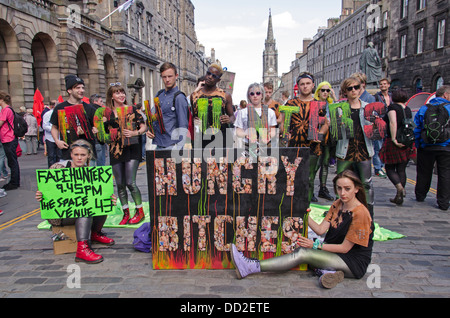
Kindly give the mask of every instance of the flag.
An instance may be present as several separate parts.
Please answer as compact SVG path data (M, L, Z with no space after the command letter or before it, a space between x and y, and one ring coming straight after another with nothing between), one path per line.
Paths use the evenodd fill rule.
M40 92L39 89L36 89L33 100L33 114L37 120L37 123L39 127L42 121L41 114L44 108L44 98Z
M127 1L123 4L118 7L118 11L120 12L128 10L130 6L134 3L134 0L129 0Z
M60 95L59 94L58 101L60 103L64 102L64 100L62 96Z

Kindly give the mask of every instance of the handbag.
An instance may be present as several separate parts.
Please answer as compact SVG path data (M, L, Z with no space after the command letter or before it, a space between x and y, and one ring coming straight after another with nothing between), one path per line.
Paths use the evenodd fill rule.
M21 157L22 155L22 150L19 143L18 144L16 149L16 153L17 157Z

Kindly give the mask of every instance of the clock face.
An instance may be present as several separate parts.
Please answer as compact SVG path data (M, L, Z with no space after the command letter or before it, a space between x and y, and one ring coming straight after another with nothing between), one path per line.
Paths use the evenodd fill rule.
M274 71L273 68L269 68L269 72L273 72Z

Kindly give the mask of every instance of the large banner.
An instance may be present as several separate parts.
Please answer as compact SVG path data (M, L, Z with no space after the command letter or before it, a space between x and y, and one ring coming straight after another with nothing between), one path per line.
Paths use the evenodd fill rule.
M229 251L231 242L248 257L264 259L292 252L300 235L304 235L304 219L308 205L309 148L276 148L276 154L269 152L268 156L253 158L244 156L242 150L232 149L216 149L214 154L209 150L187 150L176 156L170 151L147 151L147 161L148 185L152 232L153 269L223 269L232 267Z
M43 198L40 204L42 219L56 219L69 218L90 217L102 215L110 215L115 214L115 208L110 198L114 194L113 175L111 166L104 167L89 167L75 168L53 169L39 169L36 171L38 190L42 192Z

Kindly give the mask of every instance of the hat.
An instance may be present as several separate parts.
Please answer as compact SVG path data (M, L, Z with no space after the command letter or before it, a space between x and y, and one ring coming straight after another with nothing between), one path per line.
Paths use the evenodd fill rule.
M66 90L72 89L75 85L82 84L84 85L84 81L80 78L74 75L67 75L65 78Z

